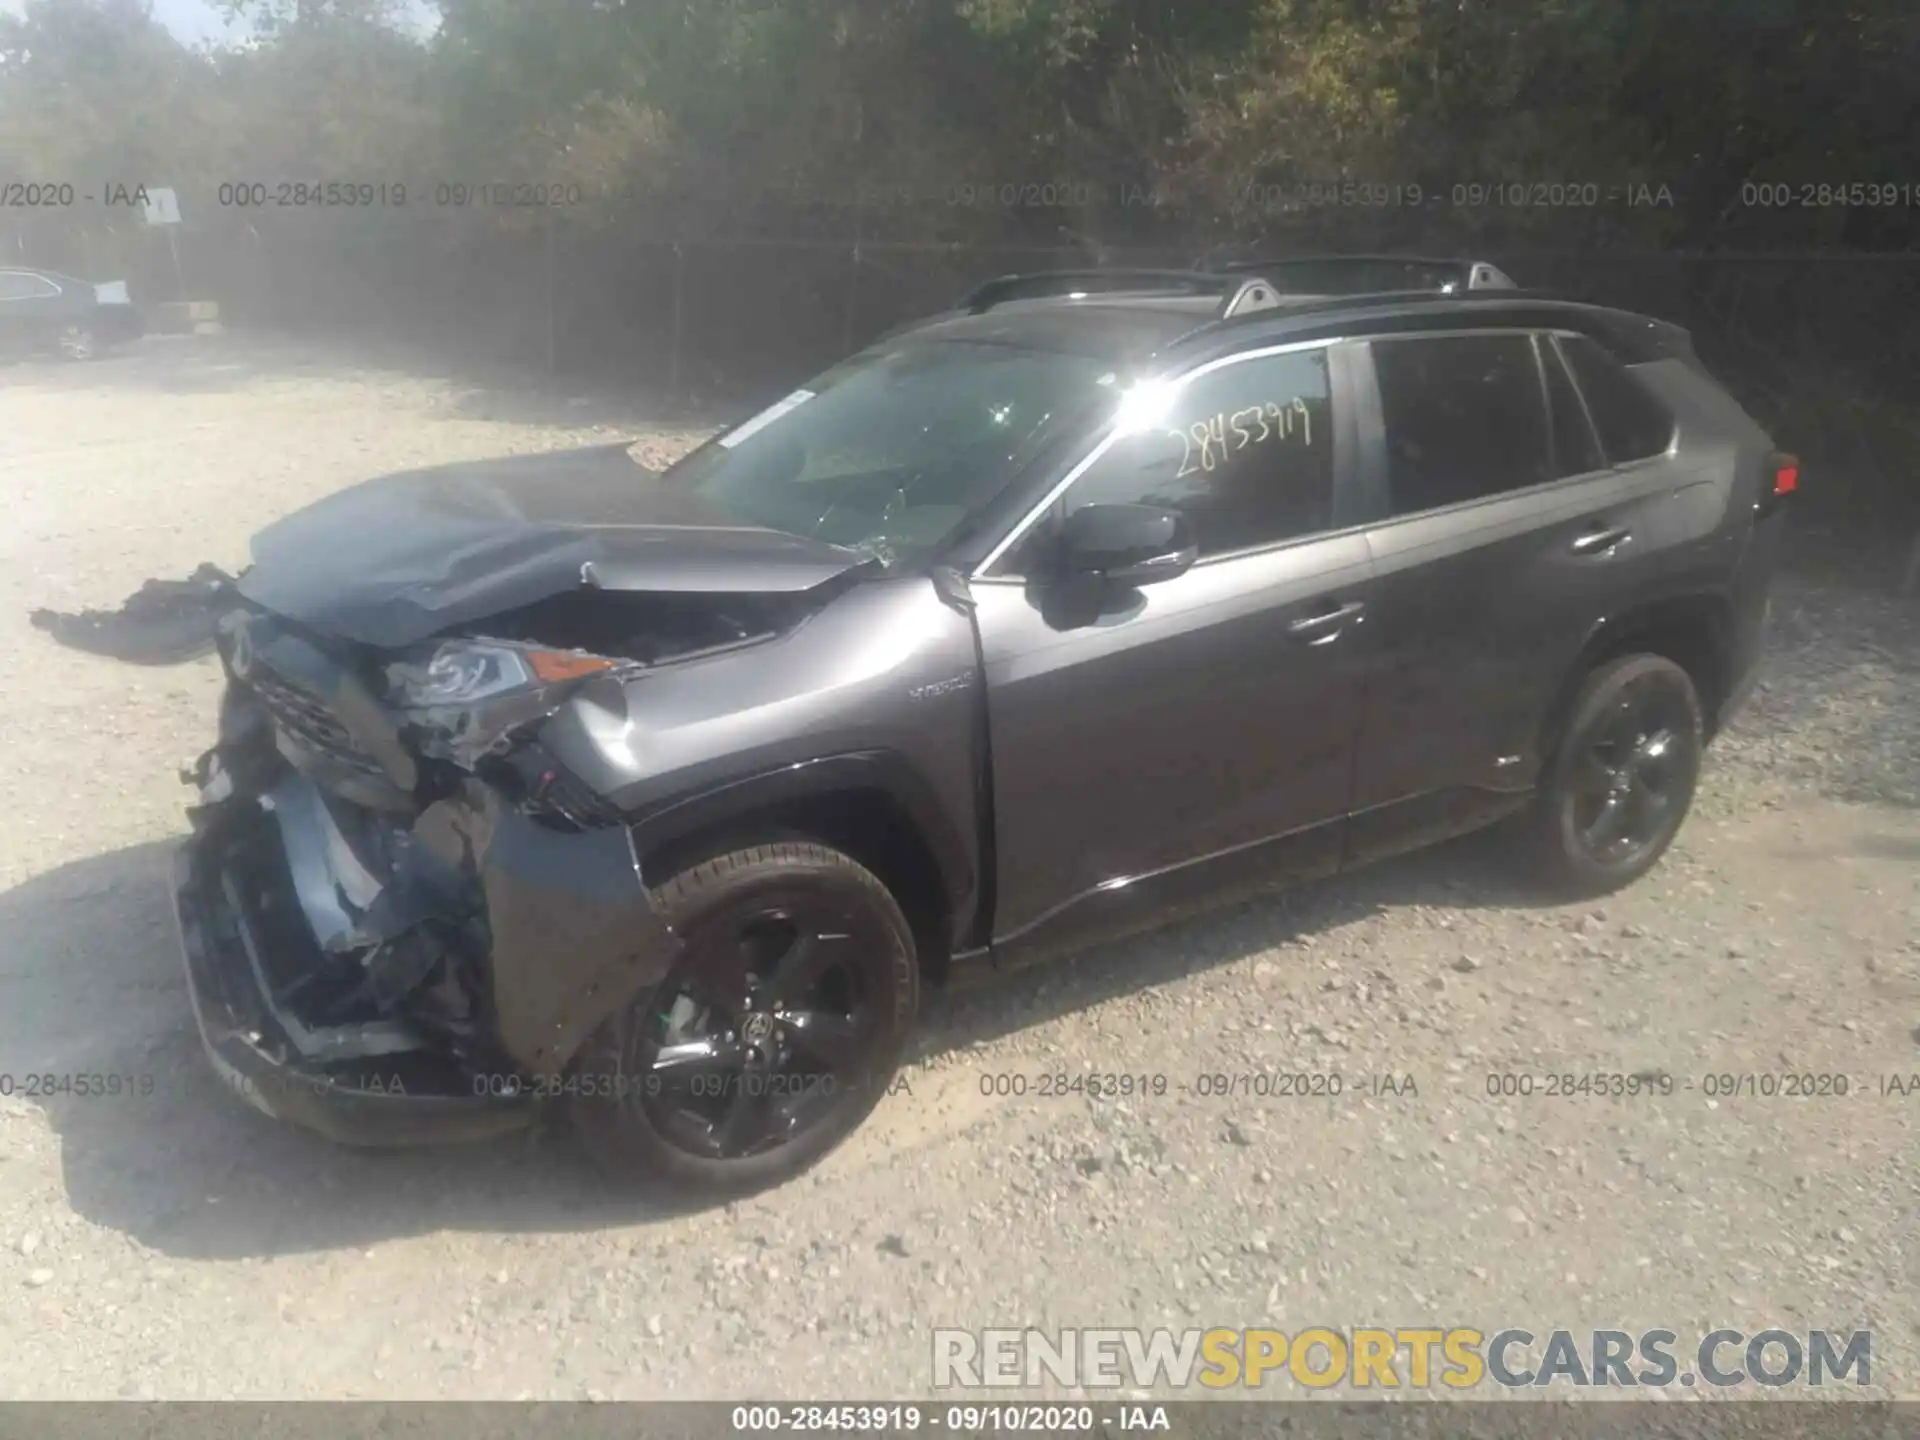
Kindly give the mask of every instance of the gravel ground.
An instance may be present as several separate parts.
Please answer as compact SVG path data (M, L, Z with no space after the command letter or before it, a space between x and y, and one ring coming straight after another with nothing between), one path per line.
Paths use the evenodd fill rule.
M1487 845L1471 841L1317 887L1217 912L938 1007L903 1091L812 1176L775 1193L697 1216L653 1216L606 1192L562 1135L536 1134L496 1147L381 1156L339 1150L256 1116L221 1091L198 1050L171 936L163 870L185 796L176 769L211 737L215 665L141 671L58 649L25 623L29 607L113 604L146 577L242 563L251 530L347 481L408 466L637 435L667 456L700 431L614 402L525 392L261 341L161 341L89 367L0 369L0 475L12 512L0 538L0 724L13 809L0 841L0 1073L109 1071L154 1079L146 1098L0 1102L0 1397L899 1397L928 1391L932 1326L1447 1325L1707 1329L1873 1328L1875 1392L1920 1397L1919 1099L1882 1098L1879 1076L1920 1072L1920 605L1807 574L1782 576L1765 688L1715 751L1695 814L1668 862L1633 890L1595 906L1544 908L1508 880ZM1285 1069L1413 1078L1418 1094L1305 1101L1171 1095L1124 1102L983 1095L993 1077L1087 1070L1169 1076ZM1711 1072L1846 1071L1856 1093L1830 1098L1488 1099L1488 1073L1651 1069L1694 1080Z

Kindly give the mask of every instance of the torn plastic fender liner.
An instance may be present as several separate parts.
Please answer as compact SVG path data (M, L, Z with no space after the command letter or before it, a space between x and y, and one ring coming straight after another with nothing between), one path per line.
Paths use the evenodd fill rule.
M415 841L476 877L483 892L491 940L491 981L497 1040L505 1053L528 1073L545 1079L560 1074L599 1024L667 974L681 943L658 914L643 882L630 833L624 826L570 833L542 827L510 805L489 784L469 779L457 794L427 807L414 828Z

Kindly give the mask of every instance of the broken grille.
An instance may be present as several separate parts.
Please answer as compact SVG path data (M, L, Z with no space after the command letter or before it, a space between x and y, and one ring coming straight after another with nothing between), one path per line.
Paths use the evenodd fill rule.
M378 761L363 749L346 726L318 696L257 664L246 680L279 727L300 745L369 775L385 775Z

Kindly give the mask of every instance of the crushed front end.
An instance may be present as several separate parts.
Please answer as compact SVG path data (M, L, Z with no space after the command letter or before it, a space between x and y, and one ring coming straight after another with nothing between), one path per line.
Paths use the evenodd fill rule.
M598 1024L666 971L677 942L653 909L620 814L559 767L538 745L537 726L567 688L595 673L586 656L552 660L564 673L518 687L487 675L429 673L439 654L416 664L412 694L480 688L485 704L397 705L393 658L333 644L261 611L237 611L222 621L219 648L228 676L218 742L186 777L200 792L176 869L176 905L194 1006L206 1045L223 1077L257 1108L347 1142L373 1145L481 1137L524 1123ZM519 664L510 641L477 650Z

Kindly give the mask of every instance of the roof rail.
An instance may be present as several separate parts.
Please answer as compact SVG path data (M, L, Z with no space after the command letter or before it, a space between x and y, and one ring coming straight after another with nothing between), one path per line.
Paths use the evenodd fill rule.
M1564 297L1549 293L1526 291L1517 289L1468 291L1447 294L1430 290L1372 291L1349 295L1293 295L1274 293L1236 305L1224 306L1214 317L1187 334L1182 339L1215 332L1257 312L1282 308L1291 316L1309 317L1313 315L1375 308L1426 304L1443 300L1481 302L1564 301Z
M1487 290L1514 291L1521 287L1491 262L1462 258L1377 254L1329 254L1211 261L1205 256L1192 269L1093 267L1009 274L982 283L959 300L956 309L977 315L1014 300L1080 296L1088 293L1134 291L1222 297L1220 319L1296 299L1307 293L1333 298L1373 294L1435 293L1458 294ZM1313 270L1358 270L1377 266L1374 282L1356 290L1337 284L1309 292L1287 291L1285 276ZM1266 292L1248 290L1255 280L1267 282Z
M1216 320L1225 320L1278 306L1282 298L1272 285L1264 279L1255 277L1241 281L1223 303L1216 315Z
M1445 294L1466 290L1520 288L1507 274L1489 262L1470 258L1383 254L1323 254L1282 256L1218 262L1204 267L1221 273L1278 275L1317 267L1325 269L1375 267L1383 269L1425 270L1452 274L1453 279L1442 279L1430 288ZM1381 286L1379 290L1430 287Z
M1130 289L1197 295L1233 295L1242 285L1235 276L1191 270L1116 267L1070 269L1005 275L983 283L963 297L955 308L977 315L1009 301L1072 295L1093 291Z

